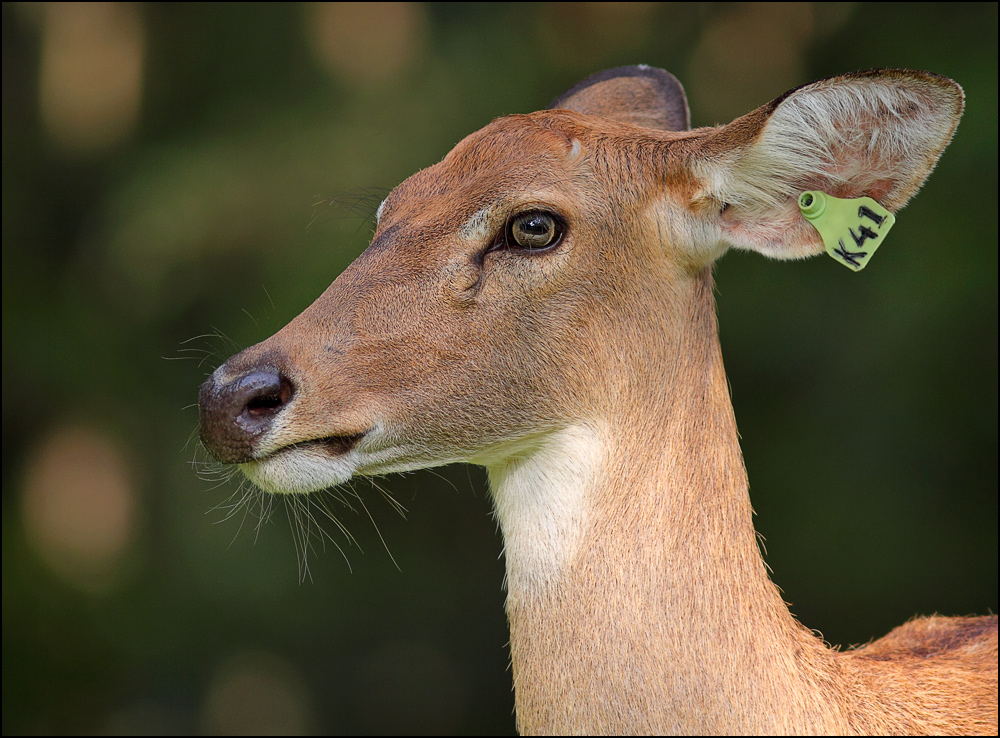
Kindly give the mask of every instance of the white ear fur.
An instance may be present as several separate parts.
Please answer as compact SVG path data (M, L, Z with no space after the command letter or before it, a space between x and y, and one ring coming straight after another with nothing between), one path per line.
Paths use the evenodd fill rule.
M878 70L820 81L797 89L710 135L705 142L705 157L696 166L696 174L706 187L705 196L719 205L719 222L725 242L781 259L805 257L823 251L821 238L799 213L796 200L803 190L820 190L839 197L871 197L891 211L897 211L920 188L954 133L964 107L964 94L955 82L929 73L900 70Z

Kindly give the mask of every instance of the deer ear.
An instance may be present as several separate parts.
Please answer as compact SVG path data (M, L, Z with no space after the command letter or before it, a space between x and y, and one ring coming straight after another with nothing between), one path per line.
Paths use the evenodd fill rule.
M706 136L694 165L696 178L702 185L694 208L717 217L725 241L737 247L754 250L778 259L802 258L824 251L820 235L801 215L796 201L804 190L819 190L841 198L871 197L892 212L900 209L919 190L953 135L965 105L962 88L950 79L925 72L903 70L875 70L824 80L800 87Z
M669 131L687 131L690 127L690 117L685 94L681 85L672 74L661 69L640 65L621 67L604 71L587 78L551 103L548 109L565 109L655 129Z

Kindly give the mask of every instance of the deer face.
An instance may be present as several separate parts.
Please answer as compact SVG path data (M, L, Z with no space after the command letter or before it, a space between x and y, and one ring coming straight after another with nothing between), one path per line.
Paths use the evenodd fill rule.
M571 419L586 417L606 392L590 378L595 362L615 359L603 337L610 332L637 330L639 310L616 311L612 305L646 305L660 300L668 277L642 249L655 249L655 227L640 227L646 198L636 197L646 183L621 181L621 173L603 163L594 118L560 110L500 119L460 143L444 160L404 181L383 201L372 245L306 310L274 336L229 359L201 388L202 437L209 450L222 461L236 464L266 491L308 492L341 482L356 474L378 474L458 461L490 463Z

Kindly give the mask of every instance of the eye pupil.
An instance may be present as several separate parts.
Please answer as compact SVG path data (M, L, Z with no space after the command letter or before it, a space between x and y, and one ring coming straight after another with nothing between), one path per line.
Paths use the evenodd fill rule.
M522 248L535 250L547 248L557 242L561 235L561 230L555 219L550 214L539 212L521 214L512 220L510 228L512 238L515 243Z
M545 222L541 217L531 217L525 219L520 225L523 230L530 235L543 234L547 233L551 224Z

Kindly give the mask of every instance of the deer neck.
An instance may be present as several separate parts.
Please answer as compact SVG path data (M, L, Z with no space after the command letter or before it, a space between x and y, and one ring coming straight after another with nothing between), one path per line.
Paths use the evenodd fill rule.
M505 542L511 646L518 722L521 732L662 733L774 732L810 724L818 731L844 731L841 722L830 723L823 693L833 667L828 650L792 618L767 574L757 546L745 472L718 341L711 274L707 269L692 284L679 329L666 332L677 340L661 342L662 357L646 357L658 369L614 397L615 408L547 435L534 449L489 470L495 503Z

